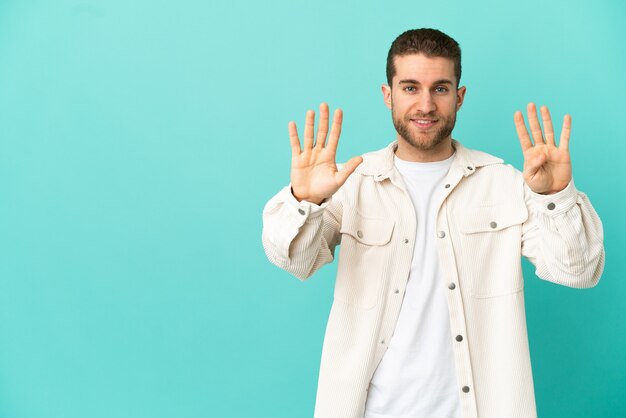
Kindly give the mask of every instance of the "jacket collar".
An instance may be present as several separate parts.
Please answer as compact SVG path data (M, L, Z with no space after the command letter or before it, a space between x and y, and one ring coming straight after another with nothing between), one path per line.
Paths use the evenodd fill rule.
M376 181L382 181L390 176L394 168L394 155L397 148L397 141L394 141L385 148L380 150L364 154L363 161L356 169L355 173L374 176ZM465 177L474 173L477 168L489 165L503 163L503 160L486 153L466 148L458 141L452 139L452 144L456 151L456 155L452 163L450 171L457 170L461 170Z

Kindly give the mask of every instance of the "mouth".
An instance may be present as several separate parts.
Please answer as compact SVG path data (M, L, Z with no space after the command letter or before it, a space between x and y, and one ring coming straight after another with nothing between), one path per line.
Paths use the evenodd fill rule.
M429 129L435 125L435 124L439 121L435 119L421 118L416 118L414 119L410 119L411 123L415 126L419 128L421 130L425 130Z

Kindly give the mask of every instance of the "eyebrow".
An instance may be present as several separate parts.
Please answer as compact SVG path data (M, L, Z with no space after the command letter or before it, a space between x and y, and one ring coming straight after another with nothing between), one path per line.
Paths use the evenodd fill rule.
M413 79L405 79L399 81L399 84L415 84L419 85L422 84L418 81ZM444 84L453 85L453 81L446 79L441 79L436 81L432 84Z

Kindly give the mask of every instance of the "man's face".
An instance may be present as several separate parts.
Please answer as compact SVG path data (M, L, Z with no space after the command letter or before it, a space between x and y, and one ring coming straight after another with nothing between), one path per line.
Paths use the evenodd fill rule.
M453 60L441 57L430 57L420 54L411 54L403 56L395 56L395 62L396 74L393 78L391 87L384 85L383 90L386 105L392 110L392 119L400 140L404 140L413 147L421 151L432 151L447 140L451 140L451 135L456 119L456 113L462 105L466 87L456 88L456 79Z

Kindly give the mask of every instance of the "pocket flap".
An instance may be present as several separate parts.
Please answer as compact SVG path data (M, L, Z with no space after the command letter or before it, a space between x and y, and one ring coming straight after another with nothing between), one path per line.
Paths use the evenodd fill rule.
M497 205L483 206L471 208L463 213L463 217L460 223L460 228L461 232L467 234L499 231L514 225L520 224L527 220L528 216L528 209L523 205L512 205L505 204L501 205Z
M391 237L394 226L394 222L390 220L382 218L372 218L364 217L356 213L353 213L348 216L344 215L344 217L340 231L343 234L347 234L351 236L356 240L366 245L382 246L390 242Z

